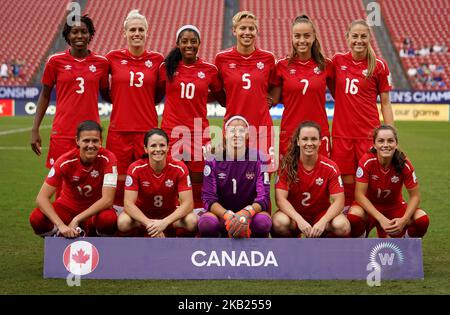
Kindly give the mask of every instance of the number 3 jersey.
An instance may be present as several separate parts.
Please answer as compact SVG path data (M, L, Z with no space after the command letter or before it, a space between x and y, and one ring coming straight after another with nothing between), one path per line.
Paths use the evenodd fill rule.
M184 163L168 158L167 163L161 173L156 173L150 165L147 157L136 161L129 166L125 184L125 190L138 191L138 196L136 201L136 205L145 215L153 217L165 217L174 211L178 205L179 193L185 191L192 190L188 169Z
M141 56L134 56L126 49L110 51L106 56L110 63L111 81L111 97L113 104L109 128L114 131L145 132L158 126L157 113L155 107L155 94L158 81L158 71L160 64L164 61L164 56L159 53L151 51L145 51Z
M419 184L413 167L408 158L403 169L400 174L395 170L392 164L386 169L383 168L379 162L376 154L372 153L367 153L360 159L358 168L356 174L356 182L367 183L368 187L366 195L369 200L375 205L380 205L396 207L404 201L402 195L402 188L404 183L407 189L413 189Z
M52 87L56 84L57 105L51 133L51 137L68 138L74 138L76 134L76 130L80 122L87 120L92 120L100 123L98 108L98 102L99 88L108 88L108 75L109 63L105 57L92 53L82 59L75 58L70 54L70 50L50 56L46 64L42 80L42 84Z
M85 210L102 197L102 187L116 187L117 181L117 161L115 155L106 149L100 148L97 156L94 162L90 165L85 165L81 162L79 149L77 148L66 153L59 158L51 169L46 179L46 183L54 187L58 187L62 184L62 190L58 201L78 213Z
M289 184L286 173L281 169L275 187L277 189L288 191L288 200L298 213L303 216L310 217L324 211L327 211L330 205L330 195L332 195L345 192L344 190L338 167L333 161L319 154L316 164L312 170L306 170L300 161L298 164L297 181Z
M261 160L261 156L252 150L251 153L247 152L244 160L228 160L224 157L220 160L217 159L207 160L204 169L204 175L202 191L202 199L206 210L210 210L211 205L216 202L226 209L231 210L236 212L253 203L259 203L263 211L268 211L270 202L270 179L269 175L265 170L267 167L266 162Z

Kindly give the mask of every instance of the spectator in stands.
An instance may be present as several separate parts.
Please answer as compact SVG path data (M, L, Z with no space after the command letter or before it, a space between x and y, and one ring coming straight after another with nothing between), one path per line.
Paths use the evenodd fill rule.
M92 120L100 123L98 108L98 99L99 89L104 98L108 98L108 62L105 57L96 54L88 50L88 45L91 41L95 33L95 29L92 19L85 15L80 17L80 24L67 20L62 31L62 36L70 46L66 51L50 56L46 64L42 80L42 89L39 97L31 134L31 148L39 156L42 152L42 142L39 130L42 120L49 105L51 93L56 84L56 113L53 121L46 165L49 169L61 155L77 147L75 132L79 123L86 120Z
M350 230L350 225L346 217L342 213L344 205L344 189L339 170L337 166L333 161L319 153L321 142L321 126L311 121L304 121L296 129L291 138L291 144L287 153L283 158L276 185L276 201L279 209L273 216L273 224L272 237L299 237L302 233L306 237L311 238L336 236L341 237L349 236Z
M354 20L349 26L346 33L346 38L350 51L344 54L338 53L332 58L335 74L335 93L335 109L332 127L332 133L333 141L331 157L336 163L341 171L344 184L346 199L345 205L350 206L354 198L354 175L360 158L373 145L370 136L373 128L380 124L379 113L377 107L377 97L380 96L381 111L385 124L393 125L394 119L389 94L391 89L389 68L386 62L375 54L370 44L371 36L370 28L365 20Z
M169 149L169 139L167 135L162 129L155 128L144 134L144 147L145 153L142 158L132 163L128 169L125 187L124 210L118 217L118 228L123 235L134 236L146 236L159 238L169 236L194 236L197 230L197 215L193 213L193 201L191 183L188 170L184 163L175 161L168 155Z
M9 68L7 63L5 62L4 61L1 65L0 70L0 75L5 82L8 79L9 75Z
M209 136L209 123L207 117L207 103L209 90L213 93L222 95L223 87L219 76L217 67L197 57L200 44L200 31L194 25L184 25L177 30L176 37L176 47L172 49L159 69L159 83L166 92L166 98L161 127L169 136L172 149L172 156L178 160L184 160L191 176L195 211L202 209L203 205L201 198L204 165L203 152L210 144L211 140ZM179 127L188 127L190 135L186 135L186 130Z
M271 229L272 223L270 215L270 178L267 172L267 165L259 152L249 147L249 124L243 116L232 116L225 122L224 141L223 147L216 149L211 157L207 159L204 171L204 179L202 191L202 198L207 212L200 216L198 224L199 232L202 237L212 237L227 236L231 238L268 237Z
M164 61L164 56L157 52L146 50L146 43L148 36L148 25L146 17L140 14L138 10L130 10L123 24L127 47L109 52L106 56L110 63L111 85L111 98L113 105L107 139L106 147L116 155L118 160L118 171L119 175L115 203L115 208L121 211L123 206L124 190L124 184L128 167L133 162L141 157L145 153L142 144L142 140L147 131L158 126L158 120L155 106L162 99L162 94L157 91L159 65Z
M407 55L410 57L412 57L416 55L416 53L413 47L409 47L407 51Z
M281 96L283 100L284 108L281 124L280 141L280 158L287 152L291 137L301 122L307 120L311 120L320 124L322 137L321 140L320 153L329 157L331 149L330 144L330 135L327 115L325 107L325 95L327 84L331 84L332 71L331 60L324 58L315 25L307 15L300 15L295 19L292 27L291 44L291 52L289 56L278 61L276 68L277 70L278 86L271 91L275 103L278 103Z
M348 213L348 218L351 224L351 233L353 237L363 237L369 234L370 230L376 226L380 237L423 237L427 230L429 223L428 215L419 207L420 199L419 184L413 166L405 154L398 149L398 139L396 130L392 126L382 125L373 130L373 146L370 151L361 158L356 175L356 184L355 201ZM408 203L404 201L402 195L403 184L409 193Z

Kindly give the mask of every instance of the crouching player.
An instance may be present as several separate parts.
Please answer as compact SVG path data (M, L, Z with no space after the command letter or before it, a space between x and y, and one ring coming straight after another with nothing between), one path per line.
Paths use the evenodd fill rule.
M145 153L142 159L136 161L129 166L125 183L124 211L119 215L118 222L119 231L125 236L147 236L151 237L180 236L195 236L197 229L197 216L193 211L193 200L191 183L188 169L184 163L175 161L168 157L169 145L169 139L167 135L162 129L154 128L144 135L144 147Z
M350 233L350 224L342 212L344 205L344 190L339 170L336 164L326 157L319 154L319 150L321 143L321 128L317 123L310 121L304 121L296 130L293 136L287 153L283 158L276 186L276 202L279 209L273 216L273 224L272 237L298 237L303 233L307 238L326 237L347 237ZM333 201L330 203L330 196Z
M205 162L202 196L206 212L200 216L198 226L200 237L216 237L227 235L232 238L269 237L272 222L268 212L270 201L270 179L267 171L268 165L263 163L259 154L255 151L249 150L248 146L249 140L249 125L245 118L238 116L233 116L225 124L224 149L219 150Z
M71 150L60 157L52 167L36 198L38 208L34 209L30 216L30 222L35 234L42 236L50 236L58 234L68 238L73 238L84 234L88 236L112 236L116 231L117 215L111 208L113 203L117 181L117 162L113 153L101 147L102 141L102 127L96 122L87 120L78 125L76 137L77 148ZM61 195L52 203L51 198L56 191L62 184Z
M398 139L396 130L390 125L382 125L374 130L373 137L373 146L368 153L361 158L356 174L355 202L350 209L347 216L351 224L352 232L352 237L364 237L376 226L379 237L421 237L425 235L429 224L428 216L419 206L420 198L419 185L412 164L398 148ZM409 202L405 202L402 196L403 183L409 193Z

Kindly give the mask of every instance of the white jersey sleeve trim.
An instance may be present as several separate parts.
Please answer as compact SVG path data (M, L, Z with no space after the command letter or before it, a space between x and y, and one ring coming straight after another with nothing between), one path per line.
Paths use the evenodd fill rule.
M173 167L178 168L182 171L182 172L184 176L185 172L183 168L181 166L170 163L168 164Z
M117 185L118 174L116 173L108 173L104 175L103 186L106 187L116 187Z
M110 161L108 157L104 155L99 155L97 156L106 160L108 163Z
M135 171L140 168L147 167L148 165L148 163L146 163L146 164L134 167L131 173L134 174Z
M372 158L370 159L369 159L365 162L363 166L366 167L366 166L369 162L377 160L377 158Z
M333 168L333 171L337 174L338 173L335 167L334 166L323 161L320 161L321 163L331 168L332 170Z
M60 168L61 168L65 165L69 163L70 163L74 162L78 160L78 158L75 158L75 159L64 161L66 162L61 163Z

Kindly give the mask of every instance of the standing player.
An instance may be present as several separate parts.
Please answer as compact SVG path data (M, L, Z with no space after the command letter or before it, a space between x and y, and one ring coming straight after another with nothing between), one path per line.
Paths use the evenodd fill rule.
M284 108L281 124L280 139L280 157L286 154L292 136L299 124L304 121L309 120L317 122L321 127L321 132L322 136L321 140L320 153L329 158L331 150L330 135L327 116L325 108L325 93L327 84L330 84L330 66L327 66L331 61L323 56L321 46L317 36L316 27L309 17L305 15L301 15L295 19L292 28L292 51L289 56L278 61L276 66L279 82L279 86L272 89L271 93L274 98L274 103L278 103L281 95L283 100Z
M89 236L111 236L115 233L117 216L112 208L117 180L117 164L114 154L101 147L102 139L102 129L98 123L93 121L84 121L78 126L76 134L76 142L78 147L64 154L55 162L42 186L36 199L37 207L30 215L30 223L36 234L42 236L50 236L57 233L69 239L80 235L79 227ZM62 184L61 195L52 204L51 197Z
M216 56L215 64L218 68L223 82L226 95L226 106L225 121L235 115L242 115L250 124L250 147L258 149L270 158L270 171L274 171L277 167L275 158L273 124L269 113L268 92L276 81L275 56L271 52L260 49L255 46L256 37L258 32L258 23L254 14L247 11L240 11L233 18L233 34L237 40L236 47L220 52Z
M332 138L333 143L331 157L337 164L342 172L345 191L345 204L347 208L353 202L355 185L354 176L359 159L365 154L372 144L370 137L373 129L380 124L379 114L377 107L377 96L380 95L381 110L385 124L393 125L394 120L389 95L391 88L389 80L389 70L385 61L375 55L370 43L371 36L369 27L365 20L355 20L350 25L346 34L347 41L350 51L344 54L339 53L332 57L335 81L335 109L332 128Z
M174 161L168 156L169 146L169 138L163 130L155 128L146 133L144 140L144 146L146 153L143 158L131 164L128 170L125 188L124 211L118 216L118 229L124 233L136 233L140 236L145 235L152 237L159 237L188 235L192 236L197 230L197 216L193 211L193 203L192 190L188 170L183 162Z
M355 193L356 201L349 210L348 217L351 224L353 237L364 237L376 225L379 237L424 237L429 224L429 216L419 207L420 199L419 185L412 164L398 148L398 139L396 130L390 125L382 125L374 130L373 137L373 148L361 158L356 174L356 189ZM407 203L403 200L402 193L403 183L409 193L409 199Z
M248 147L249 135L249 123L241 116L233 116L225 124L224 150L218 150L213 159L207 159L204 171L204 182L202 192L202 196L206 213L200 216L198 226L200 235L204 237L217 237L221 235L227 235L234 238L263 237L268 237L272 224L269 213L270 197L270 182L269 175L266 171L259 153Z
M114 204L116 209L121 209L123 205L123 195L124 183L128 166L144 154L142 143L143 137L148 130L158 126L157 114L155 107L160 96L157 95L158 69L164 58L160 53L145 50L145 45L148 34L148 24L146 18L136 10L131 10L124 22L124 35L127 41L127 48L109 52L106 56L110 63L111 81L111 97L113 105L107 140L107 148L117 156L119 173L117 193Z
M302 233L309 238L328 236L347 237L350 232L350 224L342 212L344 204L344 192L339 170L336 164L326 157L319 154L319 148L321 144L320 126L314 122L305 121L297 129L291 140L291 144L289 150L283 159L278 181L276 185L276 200L279 210L273 215L273 237L296 237Z
M95 33L93 21L87 15L81 16L79 25L74 22L66 21L62 34L70 48L64 52L50 56L46 64L42 80L43 87L38 102L31 135L31 147L38 156L42 154L42 142L39 131L40 125L48 107L52 90L56 84L56 111L52 126L49 148L46 164L46 168L51 168L56 160L63 154L76 147L75 132L78 126L82 121L89 120L100 122L98 110L98 94L100 88L103 98L108 98L108 63L107 59L88 50L88 46Z
M204 167L203 152L210 143L209 124L207 117L207 109L208 89L213 93L222 91L222 84L218 76L218 71L216 66L206 62L196 56L200 45L200 33L196 26L190 25L184 25L176 32L176 46L169 54L160 66L159 75L160 84L166 89L166 99L161 128L169 135L172 152L172 156L178 160L184 160L191 175L195 209L202 208L201 192L203 177L202 171Z

